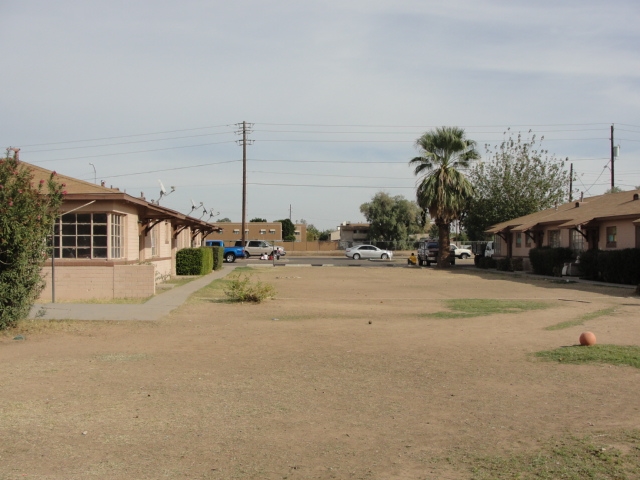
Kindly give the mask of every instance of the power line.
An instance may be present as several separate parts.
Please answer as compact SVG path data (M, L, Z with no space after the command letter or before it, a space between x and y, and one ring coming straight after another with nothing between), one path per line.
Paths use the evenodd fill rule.
M252 185L269 186L294 187L307 187L330 188L365 188L372 189L370 188L381 189L408 189L415 190L415 186L410 187L396 186L376 186L354 185L327 185L305 184L295 184L273 183L269 183L249 182L247 183Z
M240 162L240 160L230 160L226 161L207 163L203 164L171 168L151 170L150 171L136 172L124 174L105 176L100 178L105 179L123 177L154 173L168 171L182 170L186 169L197 168L205 166L218 165L222 164Z
M136 141L112 143L108 144L89 145L73 147L67 147L50 149L34 150L28 150L22 152L24 153L32 153L56 151L67 150L81 149L106 147L131 144L142 143L156 142L180 139L201 137L208 136L228 134L234 132L228 131L230 132L225 132L202 134L185 136L164 138L158 139L140 140Z
M148 133L124 135L120 136L104 137L81 140L64 141L58 142L23 145L20 146L24 147L31 147L38 146L55 145L71 143L80 143L87 142L108 140L115 139L128 138L140 136L159 135L169 133L175 133L179 132L200 130L204 129L213 128L229 127L233 125L227 124L212 126L204 127L198 127L186 129L180 129Z
M76 157L72 157L53 159L37 161L31 162L36 164L39 163L45 163L49 162L71 160L91 158L107 157L112 156L127 155L141 153L146 153L151 152L172 150L177 149L198 147L222 144L229 143L235 143L231 139L230 141L216 142L183 146L169 147L156 149L140 150L136 151L122 152L106 154L87 155Z

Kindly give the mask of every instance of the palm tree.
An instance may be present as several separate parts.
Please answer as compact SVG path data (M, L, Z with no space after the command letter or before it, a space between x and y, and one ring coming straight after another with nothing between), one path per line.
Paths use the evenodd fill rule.
M439 127L432 131L427 132L416 140L416 147L421 155L412 159L409 164L415 166L414 174L421 177L417 190L417 202L420 207L428 211L434 222L438 227L439 237L439 246L438 267L445 268L449 267L449 234L451 222L459 217L467 201L473 195L473 186L458 169L468 167L471 161L481 157L475 148L476 142L465 138L464 129L457 127Z

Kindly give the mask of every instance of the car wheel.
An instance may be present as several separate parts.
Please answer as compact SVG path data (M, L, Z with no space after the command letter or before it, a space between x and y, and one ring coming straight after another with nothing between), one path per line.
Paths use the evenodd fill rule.
M461 259L465 259L469 258L469 255L465 253L463 253L460 257Z
M356 254L353 255L353 259L355 260L359 260L360 259L360 255L356 253Z
M245 251L245 255L244 253L246 259L248 259L252 256L251 255L250 253Z
M384 253L386 254L382 254L381 259L385 260L389 258L388 254Z
M225 259L227 263L231 263L235 262L236 257L234 253L228 253L225 257Z

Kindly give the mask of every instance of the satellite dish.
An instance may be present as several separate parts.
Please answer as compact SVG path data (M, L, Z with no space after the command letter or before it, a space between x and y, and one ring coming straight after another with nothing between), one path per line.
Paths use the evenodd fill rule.
M158 181L160 185L160 190L162 195L166 195L166 190L161 180L158 180Z
M192 200L194 199L191 199L192 209L193 210L197 208L197 207L194 201Z

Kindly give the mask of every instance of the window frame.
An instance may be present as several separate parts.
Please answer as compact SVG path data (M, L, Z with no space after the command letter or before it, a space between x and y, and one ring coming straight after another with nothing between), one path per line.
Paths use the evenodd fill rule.
M76 260L101 260L110 259L111 237L111 214L107 212L76 212L74 213L63 213L56 218L53 230L52 249L51 254L55 259Z

